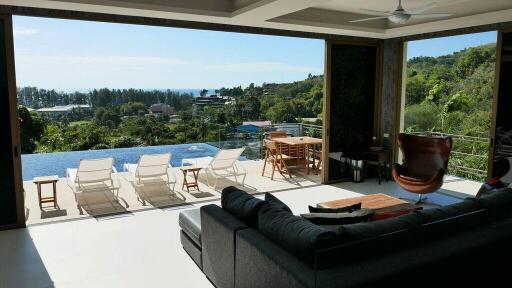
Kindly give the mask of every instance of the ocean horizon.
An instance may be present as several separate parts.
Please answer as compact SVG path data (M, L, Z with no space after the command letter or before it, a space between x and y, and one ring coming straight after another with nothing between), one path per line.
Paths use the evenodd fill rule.
M175 92L177 92L181 94L190 93L195 97L199 96L201 91L204 89L208 89L208 94L215 94L215 90L219 88L162 88L113 88L103 87L101 88L93 88L71 89L64 89L60 90L54 89L55 90L59 92L69 93L78 92L83 93L87 93L92 91L95 89L97 90L106 88L111 90L114 89L124 90L127 89L132 89L148 91L155 91L153 90L161 91L165 91L169 90ZM51 90L53 89L46 88L42 88L42 89Z

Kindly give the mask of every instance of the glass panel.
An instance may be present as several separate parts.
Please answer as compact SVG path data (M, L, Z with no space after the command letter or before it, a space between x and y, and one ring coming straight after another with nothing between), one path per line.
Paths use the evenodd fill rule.
M500 70L498 94L498 102L496 118L496 133L495 138L493 174L494 177L499 177L506 174L503 180L508 183L512 183L512 174L510 171L506 172L507 167L506 162L512 163L512 113L510 113L510 107L512 107L512 81L510 81L512 73L512 32L502 34L502 41Z
M5 23L3 19L0 19L0 104L0 111L1 123L5 123L5 124L0 133L1 144L0 161L0 225L12 224L16 223L16 204L13 165L11 133L10 125L7 124L11 122L10 115L8 89L6 52L5 33Z
M372 145L374 128L375 83L376 71L376 47L348 45L332 45L331 54L330 105L329 170L328 181L335 181L352 179L354 171L360 174L362 163L362 153Z

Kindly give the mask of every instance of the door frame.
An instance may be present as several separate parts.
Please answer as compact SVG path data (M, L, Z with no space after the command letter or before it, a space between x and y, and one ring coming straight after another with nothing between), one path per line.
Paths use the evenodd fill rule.
M4 23L5 45L6 50L7 78L9 103L11 136L12 148L14 181L17 221L14 223L0 226L0 230L25 227L25 212L24 197L23 182L21 172L21 151L20 147L21 143L20 136L19 118L18 113L16 91L15 63L14 56L14 43L13 36L12 15L0 14L0 18Z
M489 142L490 140L489 146L488 161L487 178L491 179L493 174L493 170L495 151L495 145L497 117L497 113L499 98L499 94L501 66L502 51L503 37L503 33L512 33L512 28L507 29L502 29L497 31L496 53L495 72L494 77L493 96L492 107L490 137Z
M329 161L328 153L329 149L330 125L331 82L331 67L332 57L331 53L333 44L338 45L369 46L376 48L376 60L374 110L374 136L379 144L381 140L381 123L380 119L381 111L382 86L383 50L383 44L382 40L369 41L359 40L361 41L341 40L329 40L325 39L325 50L324 79L323 112L322 163L323 163L321 179L321 184L329 184L337 181L329 181L328 177Z

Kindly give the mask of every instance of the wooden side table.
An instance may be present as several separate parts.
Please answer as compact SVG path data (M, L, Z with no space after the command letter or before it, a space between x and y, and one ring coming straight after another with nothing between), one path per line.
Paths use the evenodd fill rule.
M388 166L390 166L390 151L385 149L380 149L382 150L368 151L363 153L363 158L365 167L364 168L364 175L366 179L367 171L367 165L373 165L378 166L379 185L381 182L383 169L385 175L386 181L389 181L389 177Z
M36 184L37 188L39 204L40 209L42 209L42 204L45 203L49 203L53 202L54 206L54 208L57 208L57 194L56 185L59 180L58 176L56 175L52 175L54 176L35 177L33 180L34 184ZM53 197L42 197L42 195L41 186L44 184L52 184L53 192Z
M195 188L199 191L198 180L199 172L202 168L201 167L189 166L190 167L185 166L180 168L183 174L183 178L182 191L185 186L187 188L187 192L190 192L190 188ZM187 176L189 172L192 173L192 177L193 176L191 180Z

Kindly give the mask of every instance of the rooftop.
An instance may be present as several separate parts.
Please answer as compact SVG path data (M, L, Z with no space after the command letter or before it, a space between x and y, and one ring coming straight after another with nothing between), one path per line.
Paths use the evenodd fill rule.
M272 125L272 122L267 120L268 121L243 121L242 125L251 125L259 127L263 127Z
M56 106L44 108L41 108L35 111L39 112L69 112L73 110L74 109L90 109L91 107L90 105L82 104L72 104L70 105L60 106Z

